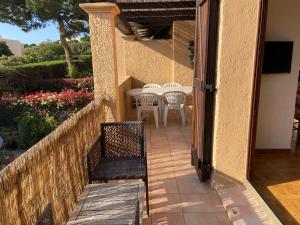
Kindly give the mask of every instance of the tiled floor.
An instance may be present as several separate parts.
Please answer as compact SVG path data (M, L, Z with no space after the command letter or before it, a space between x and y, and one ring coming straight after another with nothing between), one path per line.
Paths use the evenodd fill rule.
M144 215L144 224L147 225L153 224L158 225L226 225L231 224L216 192L207 184L200 183L194 168L191 165L190 153L191 137L191 129L190 122L186 127L182 127L180 121L173 119L166 128L161 127L157 129L152 125L146 124L146 132L148 156L148 160L150 188L150 216Z

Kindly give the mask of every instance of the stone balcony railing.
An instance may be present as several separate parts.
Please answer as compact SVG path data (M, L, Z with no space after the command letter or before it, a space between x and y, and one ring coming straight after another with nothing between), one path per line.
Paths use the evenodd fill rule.
M48 224L65 224L75 206L79 196L88 182L88 175L86 157L89 150L97 140L99 136L99 123L104 120L105 114L108 110L104 100L100 98L93 101L75 115L66 121L54 131L35 145L13 162L0 171L0 224L7 225L30 225L37 224L40 219L48 220Z

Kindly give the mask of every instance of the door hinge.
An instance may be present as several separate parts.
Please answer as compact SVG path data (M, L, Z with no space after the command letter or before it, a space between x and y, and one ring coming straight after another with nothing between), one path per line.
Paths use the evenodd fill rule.
M215 92L217 89L214 84L206 84L205 86L205 90L209 91L210 92Z

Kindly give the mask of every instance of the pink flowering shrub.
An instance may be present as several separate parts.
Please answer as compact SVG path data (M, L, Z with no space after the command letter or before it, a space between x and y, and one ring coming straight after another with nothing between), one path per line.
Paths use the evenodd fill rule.
M58 93L56 92L37 92L29 95L21 96L19 101L21 104L28 105L36 109L42 110L47 109L51 111L54 110L65 110L76 111L84 106L93 100L93 93L82 89L77 91L70 89L64 89L63 91Z
M21 95L17 93L2 93L0 96L0 103L8 103L6 104L18 103L16 102L20 99Z

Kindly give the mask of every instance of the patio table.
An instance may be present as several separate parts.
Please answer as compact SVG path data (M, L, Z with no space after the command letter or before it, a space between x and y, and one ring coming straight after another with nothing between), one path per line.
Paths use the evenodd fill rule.
M143 203L144 193L144 186L143 182L133 182L131 183L113 183L91 184L88 185L81 196L77 205L67 225L135 225L142 224Z
M160 96L161 96L165 93L171 91L181 91L185 93L187 95L191 95L193 90L194 89L190 86L183 86L181 87L169 87L163 88L165 87L157 88L136 88L128 90L127 93L129 96L133 96L133 97L139 94L146 93L154 93Z

